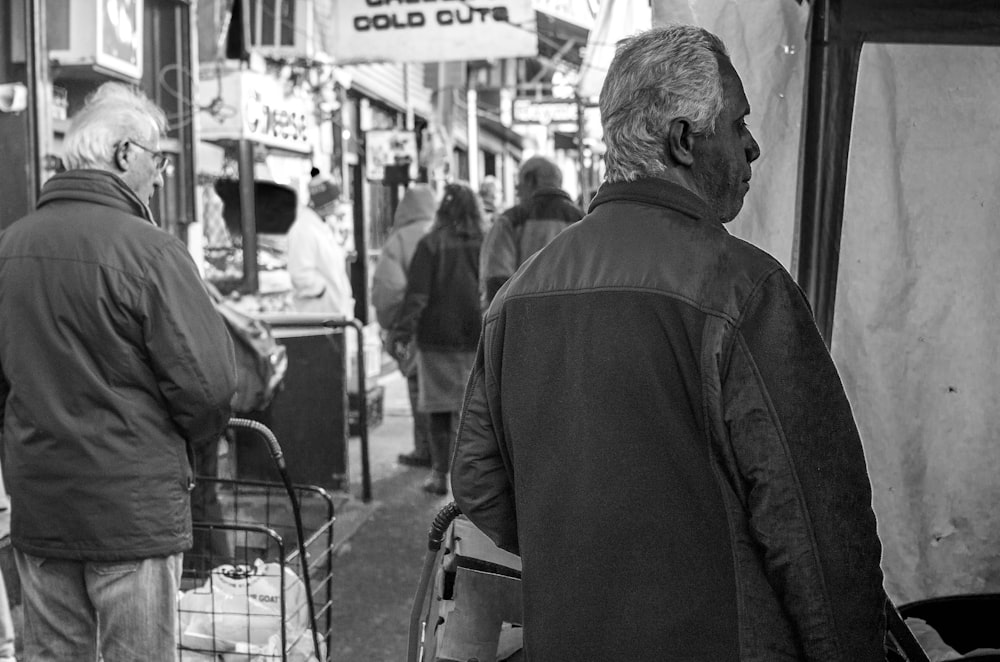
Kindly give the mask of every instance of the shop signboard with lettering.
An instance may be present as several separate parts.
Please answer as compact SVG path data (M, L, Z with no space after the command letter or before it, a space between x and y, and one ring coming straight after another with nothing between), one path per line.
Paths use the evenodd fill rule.
M553 123L567 123L576 122L578 118L578 109L576 103L569 101L535 101L523 99L516 99L513 105L513 118L515 123L534 123L546 125Z
M366 161L365 166L366 178L370 181L380 181L384 179L386 166L406 166L408 174L410 180L416 180L418 173L418 157L416 137L415 132L389 129L387 130L370 130L365 133L365 147Z
M201 90L206 91L216 90L218 97L203 106L199 113L200 137L207 141L247 139L257 143L294 152L311 153L318 134L312 106L308 98L286 95L280 82L271 77L251 71L233 71L222 73L220 78L210 80L216 75L211 67L203 73Z
M338 0L325 9L330 15L317 21L323 48L341 63L390 61L395 62L419 62L473 60L535 56L538 51L535 15L531 0L424 0L420 2L393 0Z

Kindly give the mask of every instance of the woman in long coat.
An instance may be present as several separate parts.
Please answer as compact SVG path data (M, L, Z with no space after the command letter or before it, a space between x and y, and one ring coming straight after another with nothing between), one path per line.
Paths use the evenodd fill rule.
M446 495L451 446L467 380L473 364L481 326L481 315L478 296L478 260L484 233L484 214L477 194L467 183L458 182L446 185L433 228L419 242L409 269L407 290L401 313L391 335L391 352L404 355L406 344L412 337L416 339L419 386L418 409L430 414L431 475L423 486L427 492Z

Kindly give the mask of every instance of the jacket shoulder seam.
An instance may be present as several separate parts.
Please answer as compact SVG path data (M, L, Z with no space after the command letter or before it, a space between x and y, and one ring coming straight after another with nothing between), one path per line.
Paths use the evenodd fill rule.
M735 323L735 319L725 311L719 310L701 303L691 298L673 291L653 287L631 286L598 286L600 287L576 288L565 288L526 293L518 293L504 298L504 302L521 299L536 298L543 298L551 296L565 296L597 292L637 292L653 294L680 301L687 304L705 314L722 319L732 324ZM491 319L499 313L495 312L486 319Z

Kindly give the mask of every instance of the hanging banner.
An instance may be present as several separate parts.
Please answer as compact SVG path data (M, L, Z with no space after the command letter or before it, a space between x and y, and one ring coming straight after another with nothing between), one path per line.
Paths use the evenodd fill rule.
M317 27L320 33L321 47L341 64L388 61L393 62L422 62L476 60L535 56L538 52L535 13L530 0L467 0L460 2L441 0L427 0L418 3L395 0L338 0L324 7L317 7Z

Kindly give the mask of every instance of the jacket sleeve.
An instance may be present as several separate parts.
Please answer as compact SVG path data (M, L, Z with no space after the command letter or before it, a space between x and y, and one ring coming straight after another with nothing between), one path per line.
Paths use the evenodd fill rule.
M319 251L316 244L322 239L309 230L308 226L295 222L288 232L288 251L287 262L289 275L296 293L300 298L319 298L326 292L327 280L323 275L318 262L319 258ZM311 209L303 208L297 213L302 214L316 214Z
M396 233L389 237L378 260L374 271L371 294L372 302L376 312L377 319L381 327L385 329L391 329L400 311L407 287L407 275L403 267L400 254L402 249L400 235Z
M10 390L9 383L6 378L2 368L2 364L0 364L0 440L2 440L4 425L6 401Z
M514 492L509 465L501 441L503 436L494 370L487 367L486 332L485 328L477 350L476 360L467 385L452 461L451 484L454 498L462 513L466 516L499 547L514 554L519 554Z
M837 370L816 327L804 296L784 269L778 269L759 284L736 326L729 363L722 384L723 411L752 535L759 544L766 574L799 636L806 660L817 662L884 660L885 602L880 565L881 550L872 503L872 493L860 437Z
M426 237L418 243L412 259L407 276L406 293L398 316L393 326L393 330L407 340L416 334L419 327L420 320L429 302L434 275L434 257L429 243Z
M145 285L143 334L149 357L161 391L175 425L190 444L199 445L213 440L223 432L231 413L231 402L236 386L234 348L222 317L214 307L185 246L178 241L168 243L150 268Z

